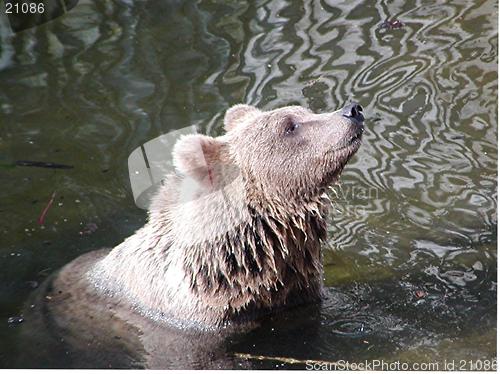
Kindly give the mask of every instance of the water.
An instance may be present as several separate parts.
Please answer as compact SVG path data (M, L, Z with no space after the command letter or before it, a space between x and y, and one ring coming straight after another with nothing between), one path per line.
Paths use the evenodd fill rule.
M82 1L66 15L40 27L12 35L5 20L0 23L0 248L0 366L45 366L43 362L16 361L23 348L19 325L7 323L9 317L19 316L31 290L52 272L87 251L117 244L145 222L145 212L135 207L128 180L127 157L136 147L166 132L194 124L207 134L221 134L223 113L232 103L245 102L267 109L298 103L318 112L335 110L354 98L362 104L368 122L362 147L343 173L342 185L335 188L335 210L331 213L330 240L325 249L325 281L329 294L323 305L303 308L266 319L261 328L227 341L228 356L240 353L266 357L237 359L234 367L304 367L304 360L361 362L374 359L415 363L450 360L492 360L496 355L497 191L497 4L492 0L472 2L433 1L377 2L276 1L238 2ZM16 159L64 163L75 167L65 170L10 166ZM42 227L36 222L55 191L55 198ZM386 19L403 21L401 28L379 27ZM72 367L71 359L61 359L60 365Z

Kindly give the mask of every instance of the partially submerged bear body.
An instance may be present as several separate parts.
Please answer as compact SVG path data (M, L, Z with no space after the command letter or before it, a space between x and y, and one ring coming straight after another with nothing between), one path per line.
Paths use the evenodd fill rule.
M185 136L177 142L173 155L177 173L167 177L151 206L148 223L125 241L110 251L77 259L63 268L53 280L49 304L56 314L71 310L70 317L56 317L61 322L77 325L78 315L98 313L100 303L110 313L133 325L148 317L154 320L165 320L177 326L193 326L208 329L243 323L281 308L319 300L322 292L322 269L320 245L326 234L325 218L329 200L325 195L326 188L337 180L346 163L359 147L363 130L361 108L355 104L333 113L314 114L301 107L287 107L265 112L247 105L237 105L228 110L225 117L226 134L216 138L200 135ZM79 312L78 305L83 300L89 305L86 312Z

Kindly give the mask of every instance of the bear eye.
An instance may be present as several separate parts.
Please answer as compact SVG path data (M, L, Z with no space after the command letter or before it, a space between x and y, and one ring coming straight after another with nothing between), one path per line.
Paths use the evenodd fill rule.
M287 124L285 129L285 133L286 135L290 135L294 133L300 126L300 124L292 120L289 120Z

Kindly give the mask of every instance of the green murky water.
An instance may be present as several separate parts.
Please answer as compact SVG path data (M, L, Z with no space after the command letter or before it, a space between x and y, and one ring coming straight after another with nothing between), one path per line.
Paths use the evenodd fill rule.
M82 1L67 14L40 27L13 34L4 18L0 24L0 335L0 366L72 366L71 353L59 361L17 361L25 343L19 337L19 325L7 323L9 317L18 316L29 294L47 275L86 251L117 244L145 222L145 212L135 207L128 179L127 157L136 147L166 132L196 123L202 132L220 134L222 113L233 103L244 102L267 108L299 103L316 111L332 111L354 98L363 105L367 119L363 146L343 174L342 185L334 189L335 207L331 216L331 239L325 251L325 276L329 294L321 307L303 308L267 319L261 328L228 341L227 352L305 360L362 362L373 359L417 363L471 360L483 363L496 358L497 192L497 109L498 7L495 1L404 1L396 2L374 1L235 1L169 2L159 1L88 1ZM305 367L289 360L240 358L241 364L259 368ZM73 169L51 169L12 165L20 159L68 164ZM55 191L55 198L41 226L37 220ZM403 21L403 27L379 27L386 19Z

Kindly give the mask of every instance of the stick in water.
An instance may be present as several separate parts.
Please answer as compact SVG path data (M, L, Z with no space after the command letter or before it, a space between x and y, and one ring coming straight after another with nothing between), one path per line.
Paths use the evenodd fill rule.
M51 197L51 198L46 206L43 210L38 219L38 223L39 225L43 225L48 211L53 203L55 198L56 192L54 191Z
M335 367L344 367L349 370L356 370L356 365L347 364L344 362L329 361L315 360L306 360L286 357L255 355L244 353L235 353L236 357L248 360L271 361L276 361L289 364L312 364L325 365L334 369L335 371Z
M14 163L15 166L40 167L42 168L63 169L72 169L73 167L72 165L68 165L55 163L51 162L36 161L24 160L19 160Z

